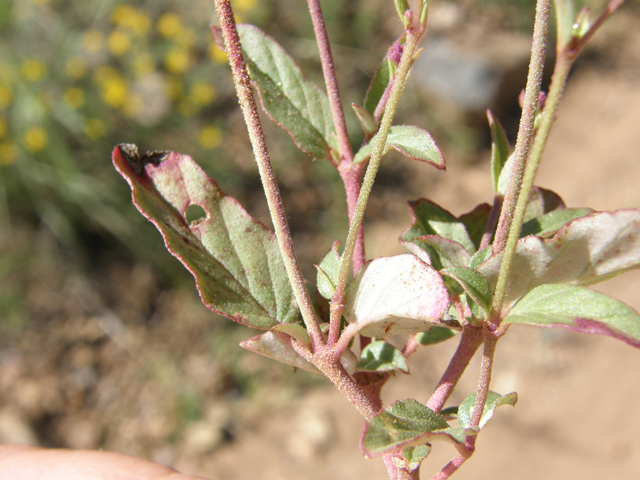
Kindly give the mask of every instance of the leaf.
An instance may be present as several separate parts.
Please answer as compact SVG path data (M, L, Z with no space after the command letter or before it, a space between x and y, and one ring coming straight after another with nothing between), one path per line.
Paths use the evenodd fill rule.
M632 346L640 349L640 316L632 309L621 302L605 295L585 288L567 285L543 285L534 289L522 298L513 308L503 323L512 324L516 323L541 327L558 327L567 328L576 332L596 334L609 336L619 339Z
M468 253L472 254L476 251L464 224L449 212L429 200L420 199L414 202L409 202L413 223L399 238L402 244L416 255L419 248L427 253L431 264L437 269L441 269L444 263L435 249L430 245L421 242L418 238L430 235L436 235L461 244ZM421 253L420 258L424 259ZM414 244L417 248L410 245Z
M510 155L510 150L508 141L504 130L498 120L494 118L490 110L487 110L487 115L492 137L491 158L491 169L494 191L499 192L499 181L501 173Z
M334 294L338 275L338 271L340 259L338 248L341 242L337 241L333 244L332 248L325 256L317 267L317 285L319 293L326 299L331 300Z
M481 308L485 318L488 318L490 312L492 300L492 295L487 280L479 273L473 269L462 267L447 267L440 270L441 274L450 277L460 284L469 297Z
M454 336L456 332L450 329L442 327L432 327L429 331L416 334L416 339L420 344L424 346L429 345L440 343Z
M493 255L492 247L489 246L475 253L472 257L470 261L469 267L476 270L479 266Z
M352 102L352 107L364 132L367 137L374 135L377 127L374 119L370 113L364 108Z
M479 428L481 429L490 421L494 414L496 408L503 405L510 405L515 406L517 400L517 396L516 392L505 395L501 395L492 391L488 391L487 397L479 424ZM477 394L473 393L466 398L461 404L458 409L458 421L461 427L469 428Z
M505 299L505 310L513 305L517 300L536 287L545 284L567 284L587 286L604 281L640 266L640 208L610 212L595 212L569 222L552 237L548 239L532 236L521 238L516 245L516 250L508 283L509 287ZM493 291L497 280L502 254L498 254L491 257L476 269L487 279Z
M471 212L461 215L458 219L465 227L468 234L474 245L476 251L480 246L484 232L492 210L492 207L486 202L475 207Z
M337 150L334 139L335 134L329 101L325 93L313 84L305 79L297 65L278 43L256 27L249 25L238 25L244 55L245 55L251 79L257 89L263 109L273 121L287 131L300 149L319 160L330 158L332 149Z
M395 402L389 408L375 416L365 427L361 441L361 448L366 457L378 456L396 450L398 446L403 446L422 437L425 433L450 427L446 421L437 413L413 399L408 399Z
M431 450L431 445L420 445L415 447L408 447L403 449L402 453L408 469L411 472L417 470L421 463L429 454Z
M280 324L273 328L272 331L277 332L281 332L286 334L294 338L299 342L304 345L306 345L310 350L311 346L311 343L309 335L306 329L302 325L298 324Z
M393 126L390 130L387 139L384 152L384 155L392 148L412 159L422 161L428 163L441 170L445 169L445 162L441 152L432 137L427 131L415 126ZM368 159L371 155L375 144L377 140L377 134L371 140L358 151L354 158L353 162L357 164Z
M506 195L508 188L509 181L511 177L511 172L513 167L514 159L514 155L512 154L508 158L506 163L503 165L498 181L498 185L497 192L502 195Z
M550 190L535 186L533 186L531 190L529 200L523 222L527 222L533 219L544 215L553 211L565 209L566 205L560 196L554 192Z
M432 258L430 263L435 266L449 267L454 266L468 266L470 262L471 256L462 244L445 238L434 235L427 235L415 239L423 246L430 246L437 254L437 260L434 262ZM416 255L420 257L421 255Z
M271 331L249 338L238 345L247 350L286 364L309 372L322 375L318 369L307 361L295 351L291 345L291 337L284 335L279 335Z
M398 256L378 258L364 265L346 292L344 315L348 322L359 326L359 333L364 336L381 338L402 333L415 333L428 330L432 326L442 326L442 319L448 310L449 302L448 294L441 277L434 269L412 254L403 254Z
M558 46L558 51L565 47L571 41L573 28L575 21L575 0L554 0L554 4L556 17L557 35L559 45Z
M167 248L193 275L202 300L210 309L239 323L259 329L268 329L280 323L296 323L298 312L275 236L261 224L249 216L236 200L224 194L213 180L209 179L200 167L188 156L170 152L158 165L150 164L143 166L141 175L136 174L116 146L112 157L115 167L130 185L134 203L140 212L156 226L163 236ZM204 209L206 217L190 223L185 220L188 208L194 204Z
M564 209L552 211L539 217L534 218L523 224L520 235L520 237L524 237L528 235L545 236L558 230L572 220L588 215L593 210L586 208L581 209Z
M364 371L379 372L399 370L405 373L410 373L404 357L401 352L390 344L384 341L373 341L366 346L362 351L360 355L360 360L357 366L357 371Z
M392 45L382 61L377 68L365 95L364 104L364 108L369 112L371 116L375 118L375 112L389 85L395 75L395 71L398 64L402 52L403 46L401 42L397 41Z

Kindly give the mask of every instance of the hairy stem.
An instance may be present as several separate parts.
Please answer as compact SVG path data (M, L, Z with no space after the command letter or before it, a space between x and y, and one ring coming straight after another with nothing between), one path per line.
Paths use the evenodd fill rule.
M315 35L319 50L323 73L328 96L330 102L332 115L337 137L342 162L352 163L353 157L353 153L351 147L337 80L332 53L324 20L321 9L319 0L307 0L308 7L312 20Z
M345 245L345 249L340 262L338 279L335 293L331 306L331 330L338 329L344 305L344 295L350 266L358 233L361 227L367 202L379 167L398 102L407 79L421 35L408 33L407 40L396 75L396 81L383 117L376 142L365 175L355 211L353 216Z
M457 454L440 472L433 476L431 480L445 480L451 477L470 456L470 455Z
M486 401L490 385L495 351L498 339L496 335L491 332L485 332L484 345L479 381L474 408L471 416L470 427L477 427L480 422ZM470 436L469 443L474 446L477 436Z
M505 197L493 247L495 253L504 252L492 306L492 323L498 323L503 301L506 291L507 281L515 251L515 243L518 239L522 223L515 220L514 216L518 200L522 197L524 202L528 202L529 192L522 191L523 178L532 138L534 131L534 124L545 60L550 8L550 0L538 0L537 4L532 46L532 50L522 115L514 154L515 158L511 177L507 193Z
M440 412L453 391L469 363L482 342L482 332L479 328L472 326L466 326L461 336L459 345L442 377L427 404L430 409L436 412Z
M287 273L311 340L314 351L324 346L324 341L308 290L296 257L291 235L284 210L279 190L270 160L263 131L259 119L257 107L252 92L246 63L241 48L240 41L232 9L228 0L215 0L216 11L219 18L232 71L237 94L247 127L267 200L276 235Z

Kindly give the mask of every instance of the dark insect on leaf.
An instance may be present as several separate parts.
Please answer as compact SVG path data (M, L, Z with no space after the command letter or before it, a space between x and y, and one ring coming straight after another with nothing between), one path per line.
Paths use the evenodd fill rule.
M142 175L144 169L147 164L157 165L163 161L172 152L168 151L148 151L144 154L140 154L138 147L134 144L128 144L124 143L118 145L121 153L127 163L137 175Z

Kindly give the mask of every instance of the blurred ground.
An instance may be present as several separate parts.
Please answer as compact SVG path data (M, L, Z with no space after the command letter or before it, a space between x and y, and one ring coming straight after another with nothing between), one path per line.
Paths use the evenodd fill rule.
M168 281L166 271L107 249L79 249L63 245L44 224L13 220L9 236L4 228L1 259L3 316L0 335L0 441L75 448L102 448L141 455L214 480L387 478L381 460L363 460L357 446L363 422L350 405L323 380L239 350L237 343L252 333L210 313L199 301L185 272L173 269ZM536 479L540 478L635 479L640 471L639 410L634 407L640 399L640 352L610 339L514 327L498 347L493 390L519 392L517 407L500 409L479 442L478 452L456 478ZM640 206L640 136L640 37L635 30L637 11L618 15L575 70L568 87L537 183L560 193L569 207L586 206L601 210ZM368 212L368 257L401 253L396 239L411 221L405 200L426 196L459 215L490 199L490 180L485 149L471 156L464 130L449 136L443 147L448 163L446 174L394 156L385 163ZM395 378L385 392L385 403L408 396L425 402L456 345L450 342L421 351L409 361L414 375ZM293 210L292 221L327 205L329 194L313 182L327 171L303 161L299 171L284 170L284 189ZM416 74L404 102L437 112L421 116L410 109L401 120L423 126L435 115L465 120L471 129L480 112L461 113L454 100L437 102L437 94L423 91ZM430 42L441 37L467 55L476 54L478 38L490 45L496 37L471 25L463 39L458 28L440 30L436 21ZM302 229L295 236L304 262L316 262L344 227L331 225L323 239ZM640 311L640 276L636 271L602 285L601 289ZM449 445L438 445L423 467L422 478L428 478L454 454ZM455 404L475 389L478 361L470 366L450 404ZM242 199L253 215L267 218L259 197ZM495 108L507 115L514 98L495 100ZM480 58L491 65L489 47ZM138 235L157 235L151 227ZM276 153L289 148L275 145Z

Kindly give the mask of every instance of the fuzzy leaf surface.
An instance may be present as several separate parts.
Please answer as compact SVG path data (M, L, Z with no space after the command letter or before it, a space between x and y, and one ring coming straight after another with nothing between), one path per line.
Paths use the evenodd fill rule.
M640 209L631 209L609 212L595 212L569 222L552 237L548 239L532 236L521 238L516 245L516 250L508 283L509 287L505 299L505 307L509 308L519 299L539 285L548 284L567 284L587 286L601 282L640 266ZM476 269L487 279L493 291L497 280L502 254L491 256Z
M384 151L385 155L392 148L396 150L409 158L422 161L430 164L439 169L445 169L445 162L441 152L430 134L425 130L415 126L394 126L390 129ZM360 149L354 157L354 163L360 163L370 157L377 139L377 134L365 145Z
M438 254L438 262L434 262L430 257L431 264L435 266L439 263L440 267L468 266L472 257L461 243L435 235L428 235L416 238L416 240L422 246L429 246ZM422 253L418 256L422 258Z
M360 355L360 360L357 366L357 371L390 371L399 370L407 374L409 371L405 358L400 351L390 344L384 341L373 341L366 346L362 351Z
M282 323L294 323L298 317L297 307L275 236L260 223L249 216L236 200L224 194L219 188L190 157L171 152L159 165L145 165L140 175L136 174L116 146L113 152L113 163L132 189L133 202L140 212L157 227L164 239L167 248L193 275L202 300L210 309L239 323L259 329L267 329ZM190 223L184 219L190 205L196 205L205 210L206 217Z
M535 218L540 217L551 212L565 209L566 205L560 196L556 193L550 190L535 186L533 186L531 190L529 200L523 221L525 223Z
M511 324L515 323L543 327L557 327L566 328L576 332L596 334L614 337L636 348L640 348L640 317L637 312L621 302L603 294L595 292L586 288L567 285L543 285L536 288L523 297L513 308L503 323Z
M429 454L431 450L431 446L427 445L421 445L414 447L408 447L404 449L402 453L405 461L408 468L411 472L415 471L419 467L421 463Z
M446 267L441 270L441 274L449 277L455 280L464 290L469 297L481 308L485 318L488 318L491 307L492 297L488 282L481 274L471 268L461 267Z
M499 192L498 183L499 183L500 175L509 157L510 153L509 144L504 130L498 120L493 115L490 110L487 110L487 115L491 132L492 141L491 150L491 169L494 191Z
M564 209L552 211L539 217L534 218L523 224L520 235L522 238L528 235L545 236L556 231L572 220L585 216L593 211L584 207L583 209Z
M377 258L365 264L346 292L344 315L349 323L358 325L360 335L381 338L402 333L412 334L427 330L433 326L443 326L442 319L448 310L449 298L441 276L434 269L414 255L405 254L397 256Z
M279 335L271 330L262 334L252 337L241 342L240 346L247 350L302 370L317 374L322 375L318 369L307 361L295 351L291 345L291 338L286 335Z
M490 390L487 394L487 398L479 424L479 428L482 429L492 418L496 409L500 406L505 405L510 405L515 406L518 398L516 392L505 395L501 395ZM460 426L467 428L470 424L476 399L476 393L472 393L459 405L457 415Z
M329 102L325 93L312 83L306 80L294 61L277 42L259 29L250 25L238 25L242 46L247 62L251 79L257 89L264 110L272 120L288 132L298 147L313 157L320 160L328 158L332 149L336 149L334 138L335 135Z

